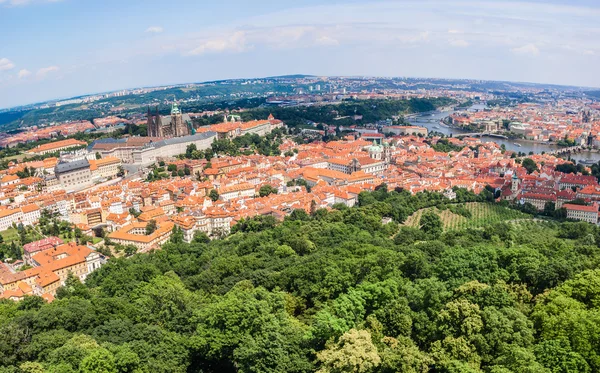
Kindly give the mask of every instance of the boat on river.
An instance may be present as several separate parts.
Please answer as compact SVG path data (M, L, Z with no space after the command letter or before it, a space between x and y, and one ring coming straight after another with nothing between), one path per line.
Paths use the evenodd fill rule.
M520 147L523 146L521 144L517 143L513 143L513 145Z

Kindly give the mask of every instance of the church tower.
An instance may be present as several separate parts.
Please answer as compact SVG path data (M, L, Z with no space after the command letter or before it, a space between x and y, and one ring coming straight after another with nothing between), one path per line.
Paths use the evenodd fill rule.
M511 191L513 195L516 195L518 191L519 185L519 180L515 172L513 172L511 187Z
M185 136L187 133L185 126L183 122L181 111L179 109L176 102L174 102L171 109L171 127L174 137Z
M391 150L392 150L390 145L387 141L383 143L383 158L386 165L389 165L391 162Z
M147 122L147 135L150 137L159 137L160 135L159 126L160 118L158 109L158 105L156 108L156 114L153 115L149 106L148 105Z

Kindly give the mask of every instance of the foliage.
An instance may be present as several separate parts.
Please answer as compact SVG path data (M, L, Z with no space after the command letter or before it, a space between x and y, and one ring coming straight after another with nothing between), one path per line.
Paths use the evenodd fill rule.
M277 189L272 186L268 184L261 186L259 190L259 196L262 197L269 196L267 195L273 194L277 194Z
M517 210L502 206L497 204L474 202L469 202L464 204L447 204L445 209L436 208L432 209L430 208L422 209L417 211L406 219L405 225L411 227L418 227L421 216L431 210L435 211L439 216L442 221L443 230L459 230L469 228L475 228L488 226L506 221L517 221L525 219L531 219L532 216Z
M535 171L537 171L539 170L537 164L530 158L524 158L522 161L521 165L526 169L529 174L530 174Z
M423 232L433 237L437 237L441 234L442 230L442 222L439 216L431 211L429 211L422 215L419 222L420 228Z
M592 224L533 220L518 211L487 203L459 188L454 202L435 192L416 195L382 186L372 193L361 193L359 207L314 211L296 210L280 223L268 215L239 220L227 238L210 241L205 234L196 233L191 243L183 243L178 229L172 233L177 237L157 251L116 258L88 276L84 285L71 275L50 304L39 297L27 297L19 303L0 299L0 371L51 372L369 372L380 373L403 372L600 372L600 228ZM474 223L448 229L447 215ZM383 217L393 217L394 223L382 225ZM471 218L451 212L470 211ZM54 225L46 212L42 218Z
M575 174L580 173L584 175L589 175L589 173L584 165L580 164L575 164L571 162L568 162L557 165L555 168L556 171L564 173L571 173Z
M149 221L148 222L145 229L145 231L146 235L150 235L155 232L157 228L157 224L155 220L153 219Z
M288 127L306 127L308 123L321 123L334 126L357 123L349 117L362 116L358 123L371 123L390 118L397 115L432 111L438 107L447 105L453 101L447 98L431 98L426 99L396 100L392 99L372 100L345 100L342 104L337 104L290 107L277 107L259 108L242 112L242 120L264 119L271 113L277 118L283 120Z
M381 359L374 344L371 339L371 334L365 330L358 330L352 329L340 337L338 343L331 347L318 353L317 358L322 363L322 367L316 372L321 373L339 373L348 372L363 373L370 372L381 364Z
M447 138L440 138L435 144L431 144L431 146L435 151L447 153L454 151L458 152L462 150L465 147L452 144Z
M212 189L209 193L209 198L213 201L217 201L219 198L219 194L216 189Z

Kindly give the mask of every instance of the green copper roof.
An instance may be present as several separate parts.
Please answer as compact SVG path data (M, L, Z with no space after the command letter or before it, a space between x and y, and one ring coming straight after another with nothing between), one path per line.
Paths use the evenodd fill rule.
M180 112L179 108L178 107L176 102L174 102L172 106L171 114L173 115L174 114L179 114Z

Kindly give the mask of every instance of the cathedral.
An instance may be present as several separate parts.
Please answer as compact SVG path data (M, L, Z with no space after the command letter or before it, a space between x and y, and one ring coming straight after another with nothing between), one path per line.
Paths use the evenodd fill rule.
M171 115L167 116L162 116L159 114L158 107L156 107L156 112L153 114L148 106L147 125L147 133L149 137L177 137L190 135L195 133L189 114L182 114L176 103L173 103L171 110Z

